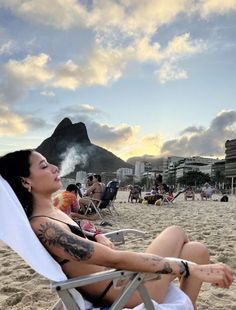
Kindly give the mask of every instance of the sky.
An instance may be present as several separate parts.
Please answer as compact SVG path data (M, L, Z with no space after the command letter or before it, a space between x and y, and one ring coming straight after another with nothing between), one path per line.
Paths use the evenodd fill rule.
M236 0L86 0L0 0L0 156L13 150L25 148L34 148L53 133L54 129L63 118L68 117L73 123L84 122L91 142L105 148L125 160L133 156L140 156L147 154L159 157L175 155L182 156L199 156L225 158L225 140L236 138Z

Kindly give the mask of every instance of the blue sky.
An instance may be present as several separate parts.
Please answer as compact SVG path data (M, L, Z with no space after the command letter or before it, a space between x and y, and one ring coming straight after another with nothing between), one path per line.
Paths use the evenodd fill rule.
M51 2L45 0L0 0L0 155L19 148L37 147L43 140L51 135L57 125L64 117L68 117L74 122L85 122L91 142L109 150L124 159L137 155L149 154L156 156L178 155L187 156L195 155L224 157L224 144L226 140L236 138L236 36L236 0L140 0L98 1L58 0Z

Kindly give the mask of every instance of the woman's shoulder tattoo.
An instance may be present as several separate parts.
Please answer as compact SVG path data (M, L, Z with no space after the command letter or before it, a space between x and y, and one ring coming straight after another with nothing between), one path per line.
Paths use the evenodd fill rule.
M60 226L55 224L51 222L45 222L39 226L41 226L37 233L39 240L45 245L57 247L63 249L67 253L71 255L74 259L82 261L89 259L92 255L94 251L94 247L93 244L74 235L61 228Z

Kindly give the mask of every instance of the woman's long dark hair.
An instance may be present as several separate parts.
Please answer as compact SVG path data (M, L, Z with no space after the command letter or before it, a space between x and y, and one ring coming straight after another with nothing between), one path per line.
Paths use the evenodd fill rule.
M0 158L0 174L9 184L15 193L19 200L28 218L32 215L33 207L33 202L32 195L22 184L22 177L30 177L30 156L33 150L28 149L26 150L21 150L9 153Z

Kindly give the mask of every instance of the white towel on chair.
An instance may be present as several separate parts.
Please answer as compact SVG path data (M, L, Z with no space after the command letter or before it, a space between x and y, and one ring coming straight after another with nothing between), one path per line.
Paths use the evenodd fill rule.
M188 296L175 285L176 284L171 283L169 286L168 291L162 304L156 303L158 302L153 301L155 309L156 310L194 310L192 303ZM137 306L132 310L144 310L146 309L144 305L141 304ZM128 310L130 309L126 308L122 310Z
M8 245L25 260L28 264L30 266L41 275L54 281L62 281L67 279L61 268L42 245L33 231L31 227L28 219L18 199L9 184L0 176L0 239ZM48 267L50 263L50 269Z

